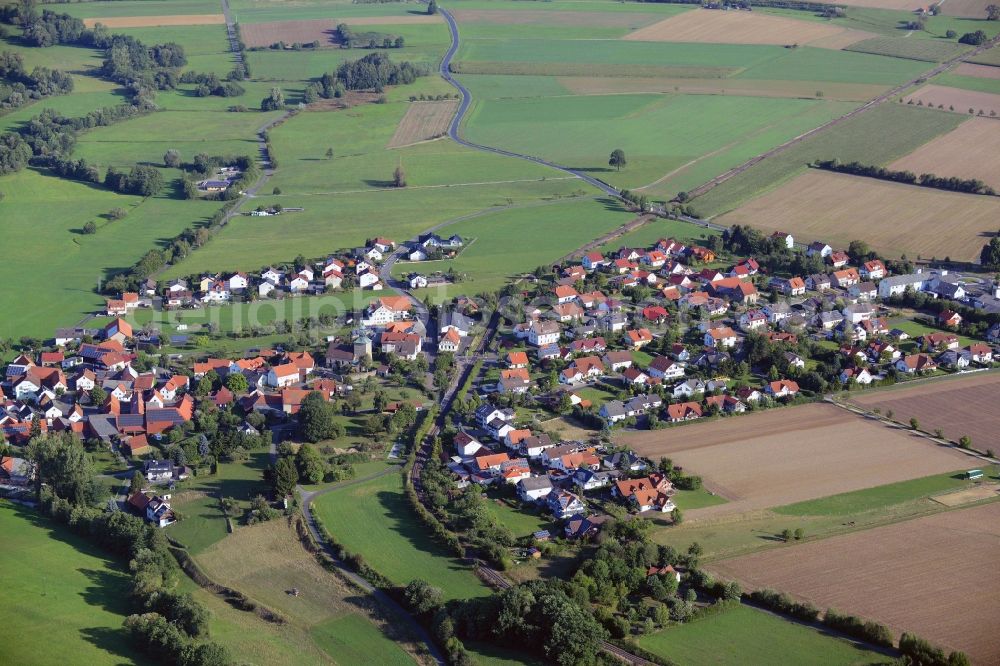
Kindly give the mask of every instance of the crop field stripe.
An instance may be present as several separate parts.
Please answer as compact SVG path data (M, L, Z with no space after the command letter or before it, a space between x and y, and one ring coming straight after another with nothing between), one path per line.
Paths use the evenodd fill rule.
M456 73L478 75L578 76L653 78L659 77L672 78L721 79L737 74L741 69L734 67L647 65L625 65L589 63L527 62L493 61L463 61L453 62Z
M971 50L971 47L956 43L891 37L877 37L854 43L843 50L914 60L932 62L942 62Z
M127 17L88 18L83 20L85 25L90 28L94 27L98 22L108 28L129 28L198 25L210 25L225 24L225 17L221 14L196 14L192 15L137 16Z
M912 100L915 103L920 102L927 106L943 106L945 110L954 107L954 112L969 115L978 114L980 110L984 111L985 115L989 115L991 111L1000 116L1000 94L967 90L930 84L905 97L904 101L908 103ZM969 114L968 109L973 109L974 114Z
M395 132L387 145L388 148L397 148L444 136L446 132L451 119L458 107L458 100L428 102L412 102L403 117L399 122Z
M322 44L328 45L332 44L333 31L340 23L352 26L383 26L390 31L393 26L401 26L435 24L441 24L442 20L439 16L422 15L410 15L408 16L382 16L295 20L245 24L240 27L242 38L248 47L266 47L278 42L289 44L298 42L303 44L318 41Z

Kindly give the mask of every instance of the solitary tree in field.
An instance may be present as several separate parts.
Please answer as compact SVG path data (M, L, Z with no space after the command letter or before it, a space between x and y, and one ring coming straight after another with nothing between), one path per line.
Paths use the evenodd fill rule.
M261 103L261 110L263 111L282 110L285 105L285 101L282 90L278 86L271 89L269 96L264 98Z
M401 164L395 168L393 175L393 183L395 187L400 188L406 187L406 175L404 170Z
M995 4L991 4L986 7L987 19L993 21L1000 20L1000 5Z
M627 164L626 156L622 149L616 149L611 152L608 164L614 167L619 171Z
M427 15L433 15L438 13L438 8L436 0L430 0L427 7Z
M970 437L964 434L959 440L959 446L965 449L971 448L971 444L972 442Z
M328 160L333 158L334 154L332 147L328 148L325 154Z

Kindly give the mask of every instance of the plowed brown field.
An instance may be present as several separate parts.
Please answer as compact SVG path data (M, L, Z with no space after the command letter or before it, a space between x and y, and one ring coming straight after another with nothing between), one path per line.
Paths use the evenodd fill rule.
M965 434L971 438L975 448L983 450L992 448L1000 453L1000 414L997 410L997 394L1000 389L1000 373L978 373L962 378L924 382L913 386L857 395L850 401L863 408L870 410L877 408L884 414L889 410L893 410L893 419L903 423L909 422L910 418L917 418L921 428L927 431L941 430L946 437L956 441Z
M666 455L689 473L702 475L706 488L732 501L726 504L687 512L689 516L698 518L767 508L970 467L970 458L950 448L935 445L925 438L869 420L827 403L779 409L654 431L633 431L620 436L617 441L654 460Z
M771 550L709 564L706 568L725 579L735 579L748 589L773 588L824 608L832 608L887 624L897 636L905 630L951 650L964 650L976 665L1000 665L1000 575L1000 503L995 503L944 513L828 539Z
M913 101L914 103L921 102L926 106L938 107L942 105L946 111L954 107L954 112L972 115L978 115L981 109L987 117L992 111L1000 116L1000 94L994 94L931 84L923 87L914 93L904 98L905 102ZM973 109L973 114L969 114L969 109Z
M403 25L438 23L443 20L437 15L410 15L408 16L386 16L358 17L269 22L252 24L241 24L240 28L243 41L249 47L266 47L278 42L289 44L298 43L307 44L318 40L323 47L333 45L332 33L338 24L345 24L354 26Z

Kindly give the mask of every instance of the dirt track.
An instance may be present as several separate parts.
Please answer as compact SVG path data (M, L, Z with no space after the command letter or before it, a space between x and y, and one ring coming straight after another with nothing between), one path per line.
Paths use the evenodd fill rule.
M936 515L828 539L767 551L713 563L706 568L724 578L738 580L746 589L772 588L809 601L822 609L831 607L887 624L897 636L904 630L951 649L964 650L976 665L1000 665L1000 615L997 611L1000 595L1000 503L995 503Z
M655 431L632 432L617 438L616 443L632 446L638 453L656 460L665 455L690 473L701 475L707 488L731 501L726 504L685 512L690 519L697 519L767 508L964 468L970 466L970 458L949 448L934 445L927 439L862 418L829 404L814 404L798 407L784 408Z

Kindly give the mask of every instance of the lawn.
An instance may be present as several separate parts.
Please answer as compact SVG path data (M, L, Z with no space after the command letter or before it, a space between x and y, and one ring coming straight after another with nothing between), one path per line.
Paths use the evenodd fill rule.
M848 641L827 635L823 631L785 620L769 613L741 605L712 616L641 637L637 640L641 647L669 660L691 666L708 665L720 666L753 663L793 663L803 666L843 666L884 660L885 656L862 648Z
M695 490L677 490L673 498L676 505L683 511L696 509L723 504L728 501L724 498L714 494L703 488Z
M709 234L714 236L714 232L697 225L677 220L667 220L657 218L637 229L610 241L597 249L603 253L613 252L623 247L634 248L650 248L659 240L665 238L672 238L684 242L696 241L703 242Z
M516 538L533 535L536 531L547 530L556 533L557 529L547 514L543 517L526 509L517 509L503 501L490 498L486 504L487 509L500 524L506 526Z
M748 199L776 187L804 171L809 163L818 159L838 159L842 162L857 161L868 164L886 164L911 152L921 145L940 135L952 130L965 120L964 116L902 105L888 103L807 139L776 155L772 156L694 200L691 205L701 216L715 216L732 209Z
M881 509L886 507L943 493L971 487L973 484L960 473L946 473L886 485L798 503L775 508L775 512L782 515L794 516L829 515L844 516L856 513ZM999 468L995 466L982 469L987 476L994 476ZM970 465L974 464L970 459Z
M903 331L909 335L911 339L900 343L900 349L908 353L912 353L918 351L916 343L914 339L921 336L932 333L942 333L942 329L922 323L910 318L898 317L889 320L888 324L890 329L897 328ZM962 346L967 346L977 342L973 338L959 335L959 341Z
M46 519L30 509L0 501L0 529L5 537L0 552L0 565L5 581L4 602L0 607L0 620L4 627L5 639L0 650L0 661L10 664L36 664L40 666L84 663L98 666L146 663L146 659L133 651L121 624L131 611L128 601L130 579L123 567L85 539Z
M316 500L313 508L333 537L349 551L360 554L369 565L398 585L404 585L415 578L422 578L443 590L447 599L485 596L489 592L468 566L446 553L441 546L432 540L427 530L414 515L403 493L403 482L400 475L391 474L368 482L329 493Z

